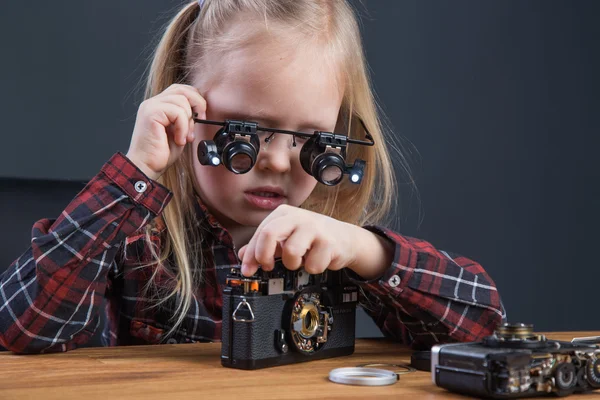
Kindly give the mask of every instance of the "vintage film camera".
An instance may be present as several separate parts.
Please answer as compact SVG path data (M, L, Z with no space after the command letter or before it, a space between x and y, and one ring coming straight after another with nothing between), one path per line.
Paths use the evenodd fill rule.
M252 277L244 277L238 268L233 268L229 274L223 294L222 344L221 359L223 366L242 369L254 369L347 355L354 353L356 308L358 297L358 287L350 282L343 271L326 271L322 274L310 275L303 270L293 271L287 270L278 258L273 271L259 271Z
M446 344L433 346L431 356L431 370L433 382L439 386L455 392L481 397L502 399L509 398L531 397L551 393L558 396L565 396L577 392L586 392L600 388L600 348L596 343L598 338L585 338L575 339L571 342L550 340L543 335L534 334L532 325L518 324L504 324L497 329L494 334L485 338L480 342Z

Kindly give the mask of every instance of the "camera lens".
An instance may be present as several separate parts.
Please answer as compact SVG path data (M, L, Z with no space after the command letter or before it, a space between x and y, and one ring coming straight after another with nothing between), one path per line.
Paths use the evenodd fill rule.
M314 306L305 306L300 314L304 314L304 322L302 330L302 334L307 338L311 338L314 334L316 330L318 323L318 312Z

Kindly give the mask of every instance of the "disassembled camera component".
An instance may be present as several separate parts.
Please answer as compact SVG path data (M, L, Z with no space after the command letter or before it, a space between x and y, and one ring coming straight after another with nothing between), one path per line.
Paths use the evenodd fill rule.
M284 279L282 278L272 278L274 279L269 279L268 288L268 295L272 295L284 293Z
M431 367L432 379L435 384L449 390L470 395L494 398L513 398L526 397L548 393L564 396L577 392L586 392L600 388L600 347L588 341L575 341L570 342L550 340L543 335L534 334L532 325L520 324L503 324L491 335L479 342L446 344L433 346L431 356Z
M227 169L236 174L244 174L251 170L255 164L260 150L260 142L257 131L269 132L273 135L265 138L265 142L269 142L275 133L293 135L293 146L296 147L296 136L308 139L302 147L300 154L300 161L304 171L325 185L332 186L339 184L345 174L349 175L350 182L356 184L361 183L364 173L365 161L357 158L351 166L345 163L347 145L350 143L373 146L374 142L363 121L358 119L364 129L367 141L347 138L349 137L329 132L316 131L312 134L300 132L261 127L255 122L246 121L228 120L221 122L194 118L194 122L222 126L217 132L212 140L204 140L200 142L197 151L197 157L202 165L217 166L223 163Z
M292 295L301 290L310 284L311 275L302 268L296 271L284 270L280 268L268 272L260 270L259 274L263 276L244 277L238 268L232 268L226 280L226 285L234 287L240 287L243 294L256 293L260 292L267 295L284 294ZM315 283L322 283L327 281L327 270L324 274L314 275ZM357 293L352 300L357 302ZM279 258L276 262L281 263Z
M329 376L330 381L342 384L368 386L380 386L394 384L399 380L399 375L393 372L384 369L370 368L359 368L348 367L346 368L338 368L330 371Z
M572 342L587 343L600 344L600 336L594 336L590 337L582 337L574 338L573 337Z
M221 359L224 366L245 369L254 369L352 354L354 350L355 324L358 289L342 271L328 271L322 274L311 275L302 270L290 271L277 259L273 271L259 270L253 277L244 277L238 268L233 268L228 275L223 293L222 341Z
M327 342L327 338L328 332L332 329L333 319L331 312L326 311L321 302L319 293L311 293L305 292L298 295L293 304L290 319L290 330L292 337L292 341L298 351L305 353L311 353L320 349L323 344Z

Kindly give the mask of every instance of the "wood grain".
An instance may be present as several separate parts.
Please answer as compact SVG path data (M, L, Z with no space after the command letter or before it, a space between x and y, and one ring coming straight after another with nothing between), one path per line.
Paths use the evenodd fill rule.
M363 387L334 384L327 380L329 371L335 368L353 366L363 363L381 362L386 363L409 363L411 352L408 348L386 340L376 339L358 339L356 346L356 353L351 356L251 371L235 370L222 367L220 363L220 344L183 344L80 349L65 353L42 355L15 355L11 353L0 353L0 399L104 399L196 399L211 398L226 399L230 398L247 399L364 399L369 398L396 399L404 395L411 399L464 399L468 397L452 394L432 384L429 372L419 372L403 375L396 384L382 387ZM564 332L560 333L546 333L549 338L565 340L581 336L599 336L600 332ZM600 398L600 393L583 395L571 395L568 399L585 399Z

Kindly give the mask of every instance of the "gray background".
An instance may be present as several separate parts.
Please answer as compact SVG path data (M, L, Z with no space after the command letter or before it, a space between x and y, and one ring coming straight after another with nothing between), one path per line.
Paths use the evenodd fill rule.
M597 249L599 171L597 159L599 94L599 30L600 1L470 0L368 0L359 5L367 55L379 99L395 135L404 142L419 192L411 190L406 176L401 174L400 207L391 226L404 234L427 239L438 248L459 252L481 262L499 286L510 320L534 323L537 330L600 330L594 301L600 277ZM42 217L56 217L81 187L116 150L126 152L142 92L139 84L159 29L181 1L154 0L81 2L65 0L58 2L6 2L0 15L0 45L4 54L0 63L2 135L0 150L0 217L5 227L0 232L0 271L27 248L32 223ZM358 336L377 336L377 329L361 313L357 330Z

